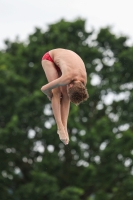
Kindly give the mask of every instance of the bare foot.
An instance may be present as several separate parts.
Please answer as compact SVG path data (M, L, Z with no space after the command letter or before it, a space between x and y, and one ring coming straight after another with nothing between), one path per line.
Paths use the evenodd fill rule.
M64 128L60 129L58 129L57 132L59 135L60 140L66 145L69 143L69 140Z
M66 127L65 131L67 138L68 144L69 142L69 135Z

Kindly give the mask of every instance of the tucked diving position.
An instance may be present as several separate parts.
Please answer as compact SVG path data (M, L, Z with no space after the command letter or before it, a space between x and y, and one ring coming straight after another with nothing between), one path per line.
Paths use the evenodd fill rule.
M69 113L70 103L71 102L75 104L75 105L79 105L82 102L88 99L89 96L86 88L87 80L87 75L85 66L83 61L79 55L74 52L70 50L58 48L59 49L53 49L43 55L42 60L42 66L48 81L48 84L42 86L41 91L47 96L50 101L51 99L53 113L54 115L57 126L57 132L59 135L60 140L65 144L69 144L69 136L67 128L67 122Z

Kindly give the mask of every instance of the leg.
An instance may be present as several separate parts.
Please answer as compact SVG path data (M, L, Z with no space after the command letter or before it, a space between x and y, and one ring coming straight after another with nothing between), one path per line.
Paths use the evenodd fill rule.
M52 100L52 108L54 115L57 125L57 130L58 128L57 132L59 135L61 141L65 143L63 144L68 144L68 138L65 130L64 125L62 122L61 113L61 103L60 99L61 95L61 92L59 88L56 88L52 90L53 95Z
M53 95L52 100L52 108L56 123L57 123L58 133L61 140L66 144L68 143L67 140L67 138L64 128L61 118L61 110L60 97L61 95L60 88L56 88L52 90ZM43 68L47 78L48 82L52 81L58 78L59 76L59 75L54 65L55 64L51 62L46 60L43 60L42 63Z
M69 137L67 129L67 123L69 112L70 106L70 102L67 92L66 86L61 86L63 87L60 87L62 95L61 104L61 116L62 122L64 126L66 134L68 138L68 142L69 141Z

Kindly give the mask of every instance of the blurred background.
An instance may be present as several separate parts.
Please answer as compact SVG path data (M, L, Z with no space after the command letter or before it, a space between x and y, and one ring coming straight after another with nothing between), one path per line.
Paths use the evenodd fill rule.
M132 6L132 0L115 1L79 0L68 1L24 0L14 0L10 1L6 0L0 0L0 199L3 200L117 200L133 200L133 83L133 32L131 21L133 17ZM68 125L68 129L70 137L70 144L66 146L60 141L56 132L56 125L52 112L51 105L46 96L41 93L40 89L47 81L41 65L41 59L44 53L51 49L60 47L73 50L80 55L86 66L88 78L87 88L90 96L88 100L77 107L71 103Z

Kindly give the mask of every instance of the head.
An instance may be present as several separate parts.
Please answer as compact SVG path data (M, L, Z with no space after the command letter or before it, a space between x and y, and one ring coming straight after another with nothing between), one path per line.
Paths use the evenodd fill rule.
M82 82L78 81L74 81L70 83L67 87L68 94L71 102L77 105L78 105L82 102L88 99L89 96L86 88Z

